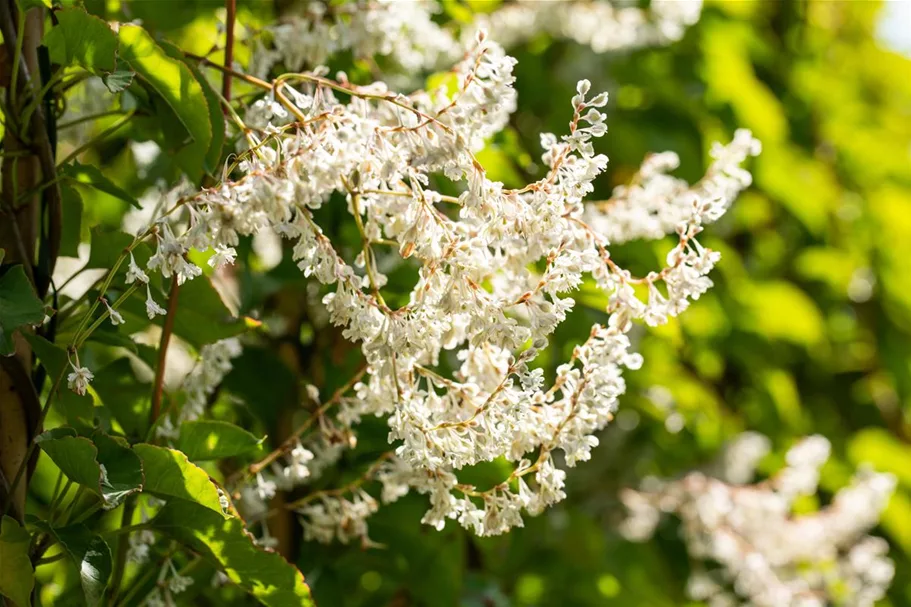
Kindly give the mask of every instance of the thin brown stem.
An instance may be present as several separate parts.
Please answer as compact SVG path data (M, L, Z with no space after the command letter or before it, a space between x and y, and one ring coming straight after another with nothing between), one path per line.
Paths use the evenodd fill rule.
M163 325L159 348L155 381L150 414L150 427L154 426L160 414L163 391L164 378L168 346L173 329L176 314L179 290L178 278L175 273L172 278L166 317Z
M306 430L326 412L329 408L338 403L342 396L360 380L366 372L366 366L364 366L350 379L333 393L331 397L312 413L303 424L296 428L282 444L262 459L232 475L225 483L229 485L248 474L255 475L281 456L292 449Z

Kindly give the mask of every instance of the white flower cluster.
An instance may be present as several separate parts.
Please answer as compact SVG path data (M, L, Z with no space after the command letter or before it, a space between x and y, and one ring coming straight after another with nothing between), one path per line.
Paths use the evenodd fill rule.
M657 326L683 311L713 284L707 276L720 256L697 241L704 224L716 220L751 179L737 164L760 149L747 131L738 131L732 144L713 149L714 163L697 186L645 187L647 209L660 209L663 225L678 235L663 268L637 278L614 262L607 246L622 239L608 229L610 213L629 197L624 190L604 209L582 203L609 159L595 151L595 140L606 133L606 94L589 95L589 81L579 81L567 135L542 134L544 178L517 190L491 180L473 153L505 125L516 104L513 71L516 62L482 32L453 72L458 83L456 93L418 91L408 96L388 92L383 82L363 87L325 78L325 71L287 75L271 89L267 122L246 133L251 144L237 165L243 176L180 200L187 209L185 228L158 223L158 250L149 268L187 281L199 273L183 254L190 249L226 251L243 236L269 229L294 242L293 255L302 272L328 290L322 301L330 321L361 346L368 372L341 403L336 423L320 428L320 440L305 440L283 468L256 471L257 484L240 493L262 503L280 487L302 482L344 448L355 445L353 428L363 416L385 416L395 453L370 471L383 484L387 502L413 489L429 496L431 507L423 521L439 528L450 518L482 535L500 534L522 523L522 510L534 514L562 499L565 474L552 454L559 450L566 467L589 459L599 431L611 420L625 386L622 371L642 364L627 335L636 320ZM530 365L576 302L566 295L589 278L608 295L609 323L595 326L547 387L542 371ZM332 493L300 510L310 536L322 540L367 532L354 518L370 515L376 502ZM363 242L352 264L348 262L319 225L314 210L344 201ZM457 481L460 468L502 457L513 463L513 472L495 487L477 488ZM385 272L405 264L415 269L418 277L406 304L394 309L384 301ZM658 237L657 232L628 220L630 237ZM346 440L325 441L326 427Z
M432 17L440 8L437 3L425 0L361 0L349 3L309 2L304 5L304 15L292 17L270 28L271 44L268 49L257 36L250 72L263 78L274 64L281 62L287 71L297 71L325 64L328 58L341 51L350 50L355 59L374 61L378 58L389 62L399 71L405 73L419 71L449 62L458 57L461 50L451 35L433 21Z
M173 439L179 437L180 425L184 422L196 420L204 414L210 396L232 368L231 360L241 354L242 349L239 340L235 338L227 338L201 348L198 360L181 385L181 390L185 395L185 401L176 416L176 424L170 415L163 416L156 429L156 435Z
M666 174L679 166L679 157L673 152L655 153L645 160L629 185L616 187L611 199L591 205L586 215L587 222L612 243L617 244L636 239L658 239L673 232L690 214L694 194L700 198L719 201L717 205L703 216L703 223L709 223L720 217L742 188L751 181L751 175L740 166L747 157L759 153L759 144L745 131L738 131L731 145L725 146L716 143L709 152L714 161L703 180L692 186L685 181Z
M712 607L751 605L759 607L819 607L830 604L870 606L883 597L894 574L894 566L886 556L889 545L881 538L865 535L876 524L896 484L894 476L861 469L849 485L838 492L830 504L810 514L793 514L794 499L816 494L820 467L829 458L830 444L823 436L812 436L800 442L787 453L787 466L772 478L756 484L741 484L751 480L756 464L769 448L767 439L753 434L745 436L726 452L720 471L722 477L740 479L740 484L694 472L678 480L646 482L643 491L625 490L622 498L630 513L621 530L630 539L640 541L650 538L663 515L670 513L682 520L681 532L690 554L706 566L692 573L687 590L693 600L706 601Z
M702 0L653 0L647 10L632 6L616 6L609 1L541 0L523 0L507 3L490 14L479 13L472 24L461 29L466 35L462 41L453 31L437 24L432 17L443 9L438 2L430 0L361 0L348 3L308 2L303 15L289 18L270 28L271 43L268 47L257 37L250 72L264 78L275 64L281 62L287 72L324 65L328 58L341 51L350 51L355 59L381 60L391 65L391 71L406 74L437 68L455 60L471 45L470 35L479 28L492 32L496 41L508 49L542 33L571 40L587 46L599 53L669 43L681 39L687 28L697 22L701 14Z
M477 25L495 31L495 40L508 48L541 33L568 39L587 46L599 53L670 43L682 38L687 28L697 22L701 14L703 0L652 0L647 11L634 5L618 6L608 1L591 1L557 0L544 2L537 0L520 0L513 3L504 3L503 7L488 15L479 15Z
M156 587L146 599L144 603L144 607L170 607L176 604L174 596L186 591L193 582L193 578L188 576L182 575L176 568L172 560L169 558L162 567L157 580Z

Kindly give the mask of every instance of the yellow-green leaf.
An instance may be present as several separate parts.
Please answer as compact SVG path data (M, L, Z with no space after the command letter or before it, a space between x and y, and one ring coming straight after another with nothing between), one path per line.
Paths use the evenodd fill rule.
M263 604L272 607L299 606L306 607L314 604L308 587L301 572L278 554L257 546L247 531L241 518L237 515L227 519L197 504L176 500L167 503L152 522L156 528L200 554L224 572L230 580L247 591Z
M185 454L177 450L143 443L135 445L133 449L142 462L142 467L145 477L144 491L161 498L170 500L176 498L192 502L217 513L222 519L226 516L221 506L217 488L205 471L190 462Z
M17 607L31 607L30 597L34 583L34 571L29 556L30 534L11 517L3 516L0 525L0 595L7 596Z
M212 128L209 117L209 108L205 93L191 70L181 61L170 58L145 30L136 25L122 25L119 31L120 55L146 84L164 99L190 135L191 141L174 152L176 160L191 177L198 179L203 173L206 154L212 139Z

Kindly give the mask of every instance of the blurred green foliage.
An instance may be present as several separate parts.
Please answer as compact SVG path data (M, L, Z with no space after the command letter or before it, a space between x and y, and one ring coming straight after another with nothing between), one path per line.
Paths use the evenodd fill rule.
M898 476L900 485L878 530L891 542L897 573L886 605L911 606L911 274L905 265L911 257L911 60L882 49L873 38L879 6L874 2L728 0L711 2L681 42L667 47L600 55L571 43L539 37L516 49L519 107L508 128L478 156L493 177L515 187L540 176L538 133L565 131L576 80L588 77L594 90L610 90L609 133L599 144L611 161L594 198L608 198L613 187L626 182L649 152L674 149L684 161L679 174L694 182L703 174L712 141L726 141L736 127L749 127L764 145L752 168L756 182L722 222L708 229L705 244L724 254L713 278L718 286L669 326L636 333L646 364L631 374L617 423L604 433L591 461L569 472L567 500L504 537L477 539L450 523L442 533L420 524L425 498L411 496L382 510L370 520L371 537L381 548L303 543L292 519L278 532L290 544L319 605L634 606L684 605L689 560L672 524L664 526L650 544L631 544L615 531L623 515L616 493L649 475L674 476L711 460L726 440L747 428L769 435L776 449L765 470L769 472L797 437L819 432L833 441L833 458L823 471L824 498L843 485L856 465L864 461ZM309 287L289 259L264 273L249 241L239 249L239 312L261 319L264 344L244 350L213 407L214 416L278 438L307 413L300 408L301 381L316 384L326 396L349 378L360 358L335 330L315 331L304 311ZM84 241L93 225L117 229L132 197L158 181L173 182L180 169L166 154L140 167L129 144L160 125L138 123L98 149L94 163L117 188L80 188ZM87 8L110 19L138 19L182 48L203 55L220 41L213 2L169 2L167 11L153 9L153 3L86 0ZM550 373L605 315L603 294L583 286L576 310L557 332L541 362ZM357 451L347 455L319 486L338 486L357 476L386 447L383 423L366 419ZM122 360L99 372L95 387L102 402L106 393L130 396L124 407L143 410L147 387L132 397L137 382L122 382ZM668 243L634 243L611 251L627 267L645 272L659 264ZM38 571L46 604L79 581L64 567L45 567ZM201 575L187 599L201 604L242 604L247 599L234 588L206 591L208 578ZM273 19L271 2L239 2L238 22L251 30ZM322 208L319 222L355 252L358 235L341 224L345 210ZM43 457L32 485L33 499L48 499L57 471ZM471 20L471 12L491 10L492 2L443 2L449 18ZM194 335L194 314L210 314L211 306L187 310L185 341L196 345L221 336ZM103 344L90 344L86 358L99 368L112 361ZM413 276L405 268L390 275L390 292L410 287ZM470 473L499 478L495 463ZM292 329L272 338L265 329L279 323ZM241 44L236 59L245 64L249 51ZM430 75L429 84L445 83L445 75ZM209 291L192 300L211 301ZM138 358L154 356L140 347ZM91 240L107 238L97 229Z

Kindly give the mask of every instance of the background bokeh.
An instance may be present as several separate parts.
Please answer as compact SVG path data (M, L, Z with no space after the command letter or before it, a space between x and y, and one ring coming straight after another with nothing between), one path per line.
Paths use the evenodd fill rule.
M588 48L540 35L516 49L519 107L510 124L479 156L494 178L516 187L541 176L538 133L565 131L576 80L589 78L595 90L609 90L608 135L599 142L611 165L597 184L596 198L608 198L613 187L626 182L649 152L674 150L683 158L679 174L694 182L704 173L712 141L727 141L737 127L748 127L763 143L763 154L750 166L755 182L720 223L708 229L704 242L724 255L713 277L718 286L670 325L635 333L646 362L642 370L628 373L629 388L616 423L604 433L591 461L569 471L567 500L504 537L477 539L450 523L442 533L420 524L426 500L414 495L382 510L370 521L371 538L385 548L304 543L293 518L278 520L270 531L297 560L321 606L401 605L464 606L603 605L644 606L683 605L690 562L671 521L648 544L627 543L616 530L624 514L616 493L650 475L673 477L711 461L725 441L748 428L769 436L775 448L760 469L772 473L796 438L818 432L833 441L833 455L822 474L822 501L844 484L861 461L898 476L898 488L876 532L889 539L897 573L886 605L911 606L911 145L911 60L878 43L879 2L730 0L707 3L702 18L678 44L632 52L596 54ZM300 382L314 383L326 395L346 380L359 362L356 349L308 315L314 292L288 258L272 268L263 246L241 245L235 302L240 313L265 321L257 339L236 362L212 411L280 440L300 415ZM204 54L218 38L216 2L169 2L170 11L154 10L148 2L93 4L109 18L134 18L190 50ZM137 195L175 174L167 156L144 158L140 130L128 130L96 152L110 178ZM606 321L604 295L584 286L573 314L559 329L541 364L551 373L596 322ZM367 421L358 446L318 486L341 485L385 449L383 423ZM83 233L93 226L120 227L126 205L99 191L84 197ZM631 243L611 251L633 270L647 271L660 263L669 246L665 243ZM239 21L250 30L273 19L271 2L240 3ZM320 219L326 228L355 251L358 235L330 207ZM449 18L463 19L496 6L490 2L444 3ZM354 81L369 79L369 69L343 57L334 59ZM406 290L414 279L407 268L392 273L389 291ZM190 589L199 605L214 604L204 581ZM479 479L500 477L495 463L469 471ZM811 512L821 504L805 498L798 509ZM242 604L244 596L224 596L232 604ZM241 45L237 60L245 62L247 50Z

